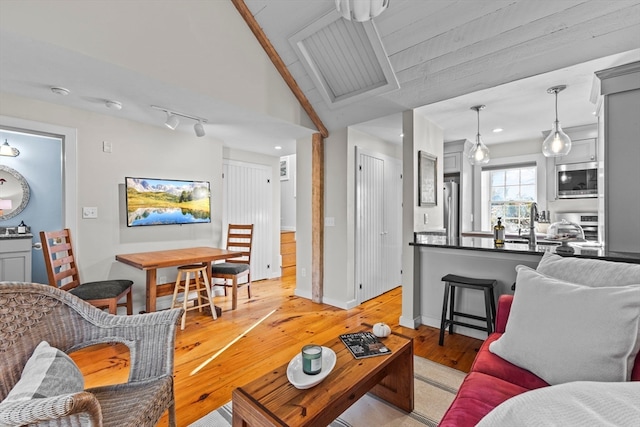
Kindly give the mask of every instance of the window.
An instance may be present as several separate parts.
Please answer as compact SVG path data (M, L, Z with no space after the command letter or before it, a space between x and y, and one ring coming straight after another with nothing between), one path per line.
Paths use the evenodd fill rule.
M486 210L482 216L490 221L489 227L496 224L500 216L506 232L517 233L519 229L525 229L529 227L529 215L531 203L536 201L537 187L536 177L537 173L535 165L522 165L511 167L506 167L499 169L483 169L482 173L483 191L483 199Z

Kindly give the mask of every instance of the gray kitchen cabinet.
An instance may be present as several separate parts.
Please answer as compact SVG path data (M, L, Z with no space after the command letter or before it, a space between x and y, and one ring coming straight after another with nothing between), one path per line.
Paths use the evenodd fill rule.
M443 153L443 173L447 174L448 173L459 173L461 169L461 164L462 152L456 152L454 153Z
M32 235L25 235L24 237L0 238L0 281L12 281L31 282L32 246Z
M562 164L583 163L597 161L597 138L589 138L587 139L572 140L572 144L570 152L564 156L556 157L556 165Z

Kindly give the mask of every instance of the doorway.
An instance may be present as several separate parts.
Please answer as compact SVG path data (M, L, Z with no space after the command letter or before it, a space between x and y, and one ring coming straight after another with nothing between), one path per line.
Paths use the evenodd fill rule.
M24 130L19 130L2 127L0 131L0 137L2 141L6 140L13 146L19 149L20 153L17 157L2 157L2 164L17 170L27 180L30 195L29 202L23 211L16 216L0 223L4 227L15 227L22 222L28 226L33 234L31 260L31 281L38 283L48 283L47 275L42 252L38 244L39 240L39 231L59 229L63 228L63 192L62 137L53 135L44 135Z
M398 159L356 147L356 243L355 248L356 296L359 303L372 299L400 285L402 280L401 276L402 256L401 244L402 226L402 162Z
M29 183L31 195L29 203L19 215L0 224L7 227L16 226L22 221L31 228L34 245L39 242L39 231L49 229L70 228L74 233L77 229L77 130L72 128L6 116L0 116L0 136L3 140L16 141L15 145L20 147L20 156L3 158L2 163L19 171ZM32 251L32 282L48 283L42 252L37 246ZM46 176L42 173L48 171Z
M272 212L273 197L272 168L268 166L230 160L224 160L223 167L223 213L222 217L223 233L223 245L226 240L227 227L229 223L242 224L254 224L254 229L251 260L251 280L267 279L273 277L272 273L276 268L279 274L279 266L272 265L273 256L272 249L273 217Z

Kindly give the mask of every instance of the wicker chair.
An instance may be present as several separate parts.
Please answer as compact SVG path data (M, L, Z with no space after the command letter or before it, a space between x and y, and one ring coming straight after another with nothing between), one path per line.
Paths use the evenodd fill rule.
M31 283L3 282L0 287L0 402L4 399L20 378L24 366L38 344L45 339L52 346L67 353L99 343L121 342L130 348L130 371L127 383L97 387L79 393L12 403L0 413L0 425L14 425L33 424L49 426L87 426L90 419L93 426L154 426L168 408L170 425L175 427L175 408L173 384L174 347L176 326L183 309L177 309L131 316L117 316L106 313L73 295L51 286Z

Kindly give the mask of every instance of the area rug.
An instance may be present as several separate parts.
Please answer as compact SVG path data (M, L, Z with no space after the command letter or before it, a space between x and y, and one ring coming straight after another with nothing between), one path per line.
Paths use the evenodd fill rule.
M331 423L329 427L360 427L381 426L404 427L436 426L453 400L457 391L465 376L463 372L436 363L420 357L414 356L414 412L408 413L403 411L370 394L365 395ZM231 425L232 415L232 402L227 403L189 426L192 427L225 427Z

